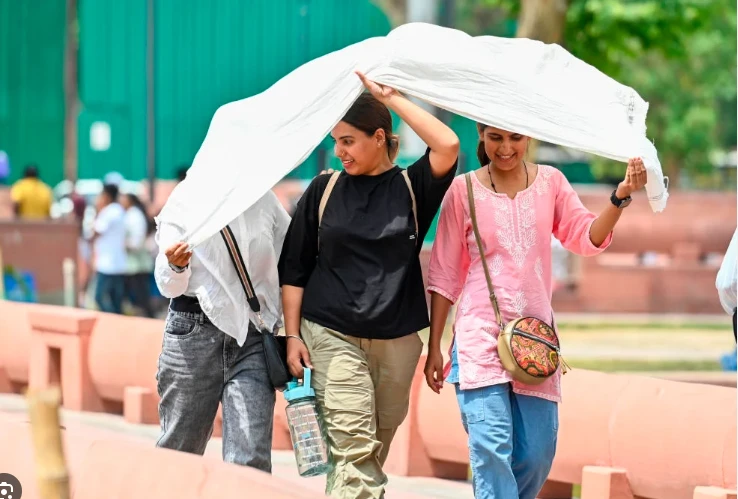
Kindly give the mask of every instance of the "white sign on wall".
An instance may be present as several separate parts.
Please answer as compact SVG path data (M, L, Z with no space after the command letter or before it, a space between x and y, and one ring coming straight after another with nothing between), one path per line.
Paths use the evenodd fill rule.
M109 123L101 121L92 122L90 129L90 146L93 151L105 151L109 150L111 143L111 131Z

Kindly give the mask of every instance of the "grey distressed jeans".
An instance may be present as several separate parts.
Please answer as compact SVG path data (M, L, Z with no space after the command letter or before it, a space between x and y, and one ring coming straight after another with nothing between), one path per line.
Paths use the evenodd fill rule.
M243 346L239 347L236 340L222 332L210 322L204 314L184 313L169 310L157 374L158 390L160 398L159 410L161 434L156 446L202 455L211 436L219 402L223 405L223 461L248 466L271 473L271 450L275 393L267 374L261 333L251 325L247 339Z

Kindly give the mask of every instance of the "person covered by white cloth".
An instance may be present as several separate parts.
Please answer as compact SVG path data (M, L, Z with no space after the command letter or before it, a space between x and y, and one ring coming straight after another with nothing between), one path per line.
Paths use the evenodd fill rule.
M734 335L734 339L738 340L736 323L737 307L738 255L738 228L733 235L716 278L716 287L721 304L726 313L732 316L732 320Z
M219 403L223 406L223 460L271 473L271 449L275 392L268 375L263 348L262 334L257 326L259 319L251 309L223 238L219 232L192 249L183 240L183 229L173 224L158 220L156 239L160 249L155 264L155 280L163 296L171 298L157 374L158 389L161 396L159 407L161 433L156 446L202 455L210 438ZM268 331L276 331L281 327L282 308L277 265L290 218L274 193L270 191L228 225L239 248L261 309L261 319Z

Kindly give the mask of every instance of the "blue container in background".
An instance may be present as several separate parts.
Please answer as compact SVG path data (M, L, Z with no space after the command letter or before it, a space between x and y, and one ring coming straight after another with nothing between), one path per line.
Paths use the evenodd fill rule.
M732 371L734 372L738 370L738 365L736 353L736 350L734 350L722 355L720 361L723 371Z
M11 301L31 303L38 303L36 282L33 273L26 271L19 271L21 272L9 273L7 272L3 273L5 299Z

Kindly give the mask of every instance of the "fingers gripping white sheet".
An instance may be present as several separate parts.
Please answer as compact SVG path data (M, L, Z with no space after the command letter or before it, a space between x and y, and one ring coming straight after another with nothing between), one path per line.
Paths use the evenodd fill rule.
M668 196L656 149L646 136L645 120L648 106L633 89L620 84L557 46L530 40L470 36L460 31L419 22L400 26L385 37L369 39L304 64L260 94L219 107L185 180L175 188L157 220L179 226L192 247L212 236L250 206L307 157L339 121L364 88L353 72L360 69L371 79L465 117L542 140L625 162L631 157L642 156L648 172L647 195L654 213L664 210Z

